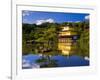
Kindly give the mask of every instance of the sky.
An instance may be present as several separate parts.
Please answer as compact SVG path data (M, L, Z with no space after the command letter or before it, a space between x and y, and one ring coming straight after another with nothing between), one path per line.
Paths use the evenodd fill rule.
M40 24L47 22L52 23L56 23L71 22L77 22L84 21L89 19L89 14L83 13L71 13L57 12L45 12L31 11L24 10L23 12L22 10L22 22L24 23L33 24L42 25Z

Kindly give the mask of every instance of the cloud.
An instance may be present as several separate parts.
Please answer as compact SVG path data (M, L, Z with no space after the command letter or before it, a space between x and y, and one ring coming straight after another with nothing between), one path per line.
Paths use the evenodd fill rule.
M85 16L85 19L88 20L89 20L89 15Z
M47 19L46 22L53 23L54 23L54 20L50 18L51 19Z
M24 17L23 22L27 22L29 21L25 18Z
M25 16L29 16L30 15L29 11L23 11L22 15Z
M74 21L68 21L66 22L72 23Z
M23 21L23 23L27 23L32 24L31 21L30 21L26 18L24 18Z
M82 21L80 21L66 21L69 23L78 23Z
M36 25L40 25L47 22L50 23L54 23L54 20L50 18L48 19L42 20L38 20L36 21Z
M75 21L75 23L78 23L82 21L80 21Z

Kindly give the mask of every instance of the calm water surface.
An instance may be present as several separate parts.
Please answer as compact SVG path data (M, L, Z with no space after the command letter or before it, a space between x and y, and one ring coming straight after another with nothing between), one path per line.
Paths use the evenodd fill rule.
M89 66L89 60L83 59L85 58L78 56L74 56L76 55L68 57L66 56L56 55L58 56L53 56L49 58L52 60L58 61L56 63L58 68L59 67L68 67L81 66ZM25 69L39 68L40 68L40 64L35 61L42 58L40 57L42 56L30 54L28 55L24 55L22 58L22 68Z

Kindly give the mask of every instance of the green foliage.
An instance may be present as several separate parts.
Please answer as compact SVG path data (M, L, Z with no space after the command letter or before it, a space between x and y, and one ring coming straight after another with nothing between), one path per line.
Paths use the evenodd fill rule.
M44 24L38 26L36 25L27 24L23 24L23 53L25 53L29 51L30 53L30 51L33 52L38 53L42 53L42 54L46 52L46 54L48 54L52 52L57 50L57 25L56 27L57 24L44 23ZM31 44L28 46L27 42L31 42L29 43ZM35 41L34 42L32 45L31 41ZM29 47L30 46L31 46L31 48Z
M87 23L85 24L84 22L84 26L81 27L83 27L80 31L79 29L80 33L80 38L78 40L78 47L77 45L78 49L78 54L82 56L88 56L89 58L89 29L87 27L90 25Z
M80 22L74 23L72 22L68 23L70 22L65 22L60 24L56 23L44 23L40 25L30 24L23 24L22 27L22 50L23 54L28 54L30 53L37 54L39 53L47 55L55 55L59 54L59 51L57 50L58 48L58 32L61 31L63 25L64 26L68 25L74 28L74 31L76 31L80 37L79 37L77 41L77 45L76 47L77 49L75 53L73 54L84 56L89 56L89 29L88 31L89 27L89 22Z

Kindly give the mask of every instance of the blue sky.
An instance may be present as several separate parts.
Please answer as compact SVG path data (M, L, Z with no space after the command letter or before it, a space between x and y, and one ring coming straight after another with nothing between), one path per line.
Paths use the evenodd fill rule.
M83 21L87 19L89 19L89 14L79 13L70 13L56 12L44 12L30 11L22 11L22 22L25 23L33 24L34 23L38 25L41 24L45 22L56 23L54 22L58 23L69 22L76 22Z

